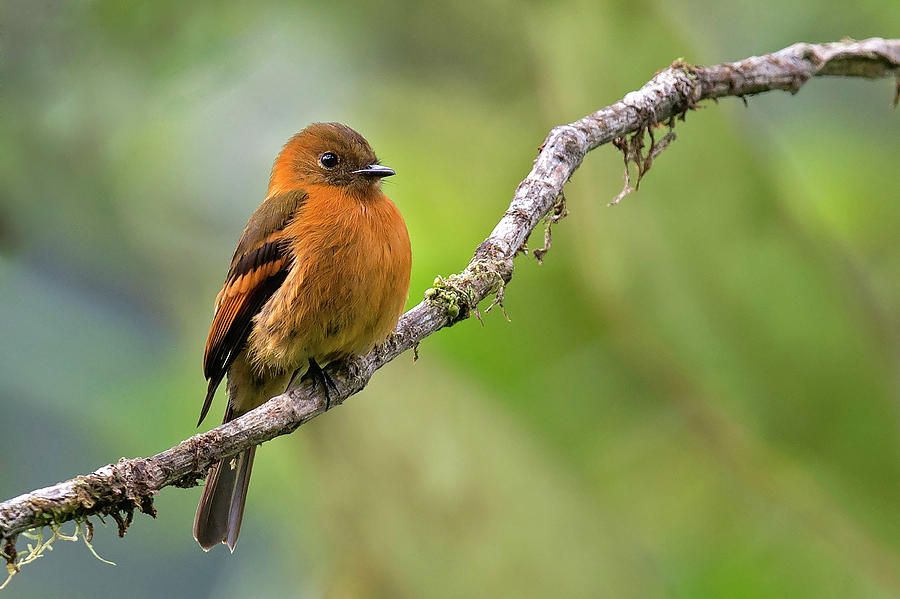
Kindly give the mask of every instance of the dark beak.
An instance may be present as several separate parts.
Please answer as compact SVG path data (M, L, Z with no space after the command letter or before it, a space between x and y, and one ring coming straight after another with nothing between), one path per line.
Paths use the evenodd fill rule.
M373 164L352 172L352 174L355 174L379 178L395 175L395 171L389 167L378 164Z

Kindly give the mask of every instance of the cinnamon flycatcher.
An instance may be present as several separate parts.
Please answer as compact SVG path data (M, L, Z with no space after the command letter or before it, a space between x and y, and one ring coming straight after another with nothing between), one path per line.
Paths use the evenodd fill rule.
M217 388L226 374L229 400L223 421L230 421L286 390L296 377L309 373L318 376L328 398L330 382L320 367L348 356L367 353L393 330L404 307L410 280L411 254L407 228L396 206L381 192L381 179L395 172L379 163L367 141L357 132L339 123L314 123L290 139L275 160L265 200L252 215L238 243L223 287L216 299L214 316L204 353L204 374L210 383L199 421L205 418ZM194 537L205 551L223 542L233 551L238 537L256 447L216 463L209 472L194 521Z

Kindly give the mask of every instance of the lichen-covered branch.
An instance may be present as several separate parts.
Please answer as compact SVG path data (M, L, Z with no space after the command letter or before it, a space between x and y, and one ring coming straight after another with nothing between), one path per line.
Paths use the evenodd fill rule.
M477 313L477 304L490 295L500 298L513 273L513 261L539 222L549 215L554 223L565 213L563 188L590 149L615 141L629 162L637 164L639 178L648 170L653 159L674 137L668 134L657 143L652 129L661 123L674 127L674 120L703 100L731 96L741 97L773 90L797 91L811 77L826 75L872 78L900 77L900 40L875 39L819 44L796 44L775 53L709 67L700 67L678 61L655 75L647 84L615 103L568 125L551 129L528 176L518 186L506 212L463 271L446 278L437 278L423 301L404 314L392 336L368 355L327 367L339 391L331 404L338 404L363 389L376 370L438 330ZM237 419L190 438L152 457L120 460L95 471L0 503L0 546L9 563L14 563L16 536L29 529L74 520L82 521L90 515L108 515L118 522L120 534L124 534L135 509L154 516L152 496L165 486L195 486L213 462L293 430L325 411L325 401L311 381L306 381ZM650 134L650 149L643 155L644 133ZM544 250L549 249L550 237L547 231Z

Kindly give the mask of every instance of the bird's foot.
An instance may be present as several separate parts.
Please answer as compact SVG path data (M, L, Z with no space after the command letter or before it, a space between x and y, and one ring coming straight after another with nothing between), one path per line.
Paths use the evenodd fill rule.
M330 409L331 399L332 395L338 395L339 392L333 380L317 363L314 359L310 359L308 372L322 387L324 391L326 403L326 411Z

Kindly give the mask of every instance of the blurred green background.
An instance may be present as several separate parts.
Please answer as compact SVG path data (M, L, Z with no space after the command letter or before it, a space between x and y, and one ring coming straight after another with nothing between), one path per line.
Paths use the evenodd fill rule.
M239 548L202 553L190 536L198 490L167 489L157 497L158 521L139 515L124 541L100 527L93 545L118 567L98 563L84 547L64 543L14 580L7 597L314 597L900 597L900 190L900 116L890 109L892 81L812 80L795 98L781 92L692 111L638 192L613 209L605 205L621 188L621 156L608 146L591 153L566 190L572 215L558 226L545 264L521 258L505 299L512 323L496 312L442 332L422 343L417 364L406 354L380 372L359 397L259 451ZM614 102L679 56L698 64L737 60L794 43L900 34L900 4L882 0L708 3L689 1L394 3L39 2L8 0L2 4L2 106L0 146L0 402L0 497L4 499L128 456L153 454L190 435L205 391L200 362L213 304L240 230L264 194L271 161L286 138L313 120L340 120L360 130L397 175L384 186L407 218L414 254L411 306L436 275L459 271L505 209L548 129Z

